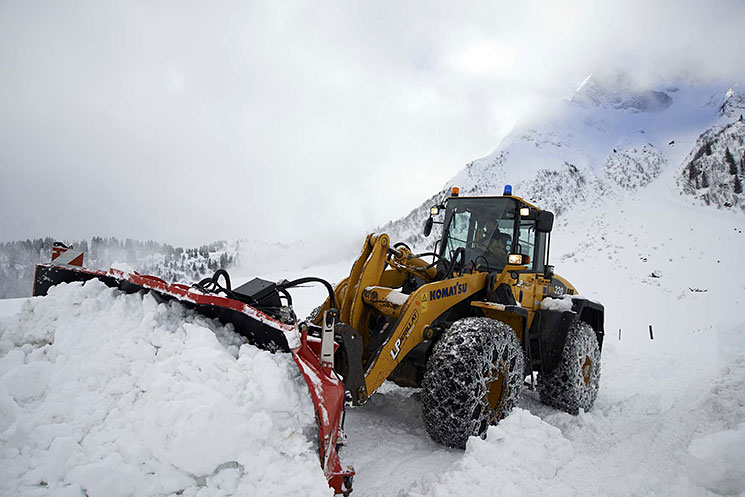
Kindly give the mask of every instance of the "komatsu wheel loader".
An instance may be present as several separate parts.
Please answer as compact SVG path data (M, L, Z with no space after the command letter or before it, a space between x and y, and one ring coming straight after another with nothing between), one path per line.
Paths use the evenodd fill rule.
M464 447L470 436L485 436L488 426L504 418L517 403L525 383L538 390L542 402L574 414L592 407L599 387L600 355L604 334L604 306L579 295L575 287L554 272L548 260L553 215L512 194L509 184L502 196L460 197L456 187L442 203L432 207L423 232L429 236L435 223L442 226L442 233L431 252L416 254L404 243L391 244L387 234L369 234L348 276L334 287L317 277L274 283L257 278L233 290L225 270L192 286L167 283L155 277L111 269L107 272L81 268L82 258L73 252L64 255L66 263L38 264L33 295L45 295L51 285L95 278L126 292L149 291L162 300L175 300L206 316L232 325L252 343L267 350L291 352L307 383L317 414L321 465L336 494L350 494L355 469L342 466L338 454L345 405L363 405L387 379L404 386L421 388L422 410L427 431L435 441L454 447ZM326 286L329 296L312 319L300 322L295 317L288 289L314 280ZM54 253L63 255L68 247L57 247Z
M604 335L604 306L580 296L567 280L555 274L548 260L550 233L553 226L553 215L512 194L509 184L502 197L459 197L457 187L442 205L432 206L424 229L427 236L436 222L443 225L442 235L432 252L416 255L402 242L391 246L389 236L370 234L348 277L333 290L339 314L336 336L342 345L337 352L337 368L353 405L363 404L387 379L403 386L422 387L422 408L427 431L434 440L453 447L464 447L469 436L485 434L487 427L505 417L517 402L526 377L537 374L541 401L574 414L592 408L599 385L601 348ZM320 310L330 309L329 299ZM314 320L320 325L322 312Z

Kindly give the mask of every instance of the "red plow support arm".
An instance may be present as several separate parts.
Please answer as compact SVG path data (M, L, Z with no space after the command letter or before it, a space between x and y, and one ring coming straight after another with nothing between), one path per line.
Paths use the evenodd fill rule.
M355 472L353 467L349 466L343 469L337 451L337 446L344 409L344 400L345 390L343 384L336 376L331 367L321 361L322 349L322 340L314 337L308 337L307 328L303 328L300 347L293 350L293 356L307 383L315 408L319 431L319 447L321 464L330 487L332 487L337 495L348 496L352 490L352 483Z

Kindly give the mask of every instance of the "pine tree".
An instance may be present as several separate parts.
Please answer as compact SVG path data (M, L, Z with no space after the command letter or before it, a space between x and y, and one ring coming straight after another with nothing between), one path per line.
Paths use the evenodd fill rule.
M737 174L737 166L733 157L731 153L727 147L725 151L724 158L725 162L728 164L729 168L730 174L735 175Z
M735 175L734 184L734 193L737 194L741 194L743 190L741 181L739 175Z
M704 171L701 176L701 188L706 188L710 185L707 173Z
M689 181L694 181L698 175L700 173L699 172L694 162L691 162L689 166Z

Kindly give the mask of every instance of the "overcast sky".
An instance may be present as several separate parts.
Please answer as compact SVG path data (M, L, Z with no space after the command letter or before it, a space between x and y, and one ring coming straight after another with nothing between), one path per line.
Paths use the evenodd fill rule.
M104 2L0 0L0 241L42 236L70 239L95 235L140 238L184 245L244 237L274 240L357 237L390 219L401 217L438 189L469 161L489 153L520 117L570 93L589 73L607 68L631 71L639 81L683 73L726 81L745 81L745 2L596 2L584 2L284 1L198 2L194 1Z

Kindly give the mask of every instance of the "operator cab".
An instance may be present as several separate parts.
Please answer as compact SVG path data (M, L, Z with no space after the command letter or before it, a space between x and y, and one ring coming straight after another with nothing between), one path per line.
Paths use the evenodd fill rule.
M459 197L456 188L446 202L446 206L436 206L431 209L431 214L437 215L440 207L445 207L442 237L440 241L439 252L440 257L451 261L462 258L461 267L492 271L496 270L501 271L508 263L527 266L527 270L533 272L544 272L547 264L546 258L549 235L553 222L553 213L539 209L518 197L511 196L511 188L508 184L504 196L482 197ZM430 226L433 221L427 220Z

